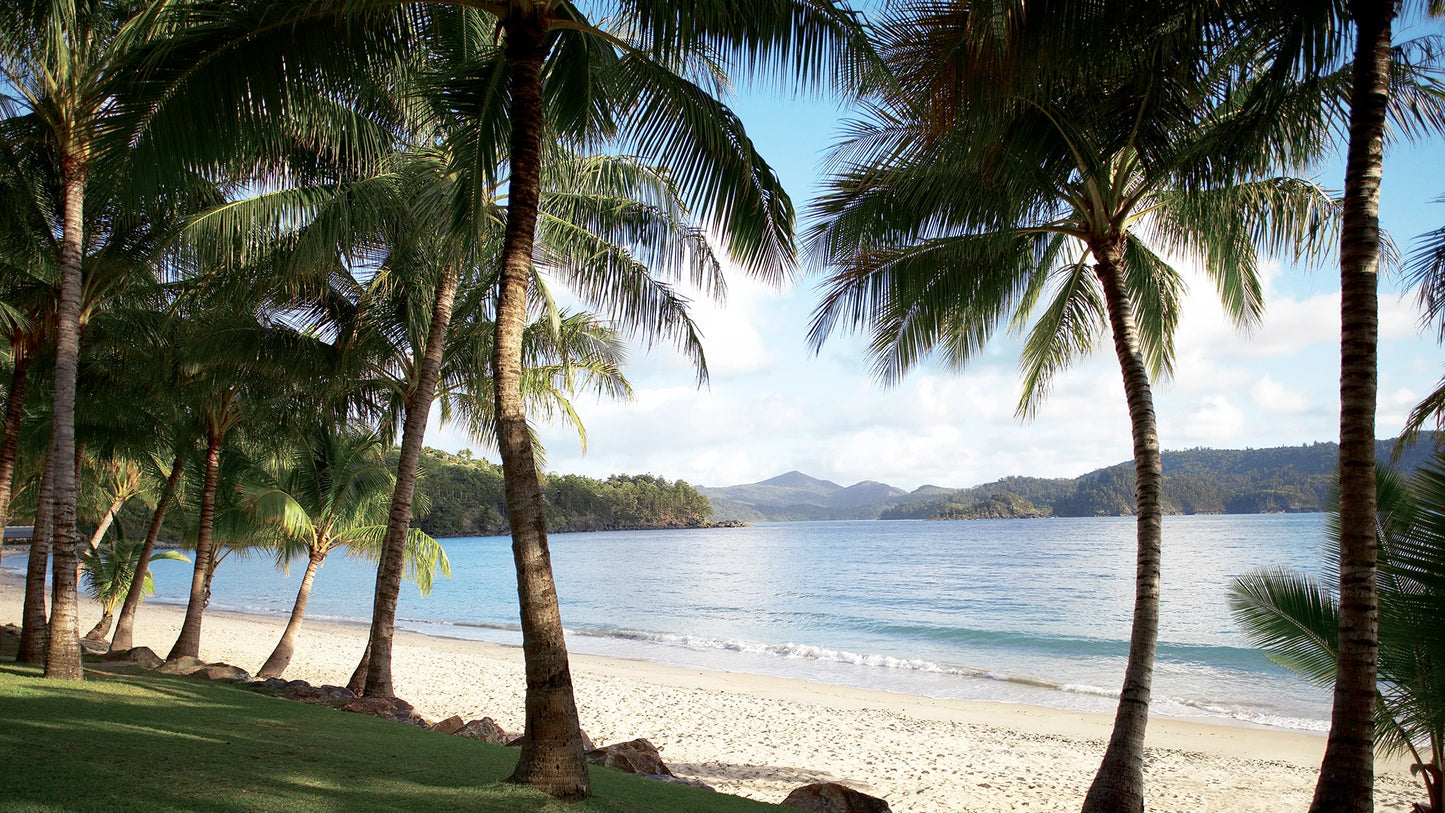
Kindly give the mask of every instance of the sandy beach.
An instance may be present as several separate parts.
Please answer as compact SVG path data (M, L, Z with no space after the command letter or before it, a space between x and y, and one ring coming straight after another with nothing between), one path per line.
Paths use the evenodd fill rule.
M701 780L721 791L777 803L797 784L837 780L886 799L900 813L1076 810L1095 770L1112 722L1108 716L1017 705L943 700L744 674L684 669L637 661L573 655L572 667L583 727L599 745L646 736L678 775ZM1146 771L1148 809L1157 813L1270 812L1307 809L1324 741L1323 736L1260 728L1155 718L1150 724ZM520 648L398 632L394 668L397 692L430 719L492 717L509 732L521 729L524 686ZM364 627L308 620L287 677L344 685L364 646ZM206 614L201 656L256 671L279 637L285 619L211 612ZM1402 760L1382 761L1377 786L1377 810L1406 812L1424 796ZM179 630L183 608L148 603L139 614L135 640L164 656ZM18 623L21 586L8 577L0 587L0 623ZM97 607L82 608L83 632L99 615Z

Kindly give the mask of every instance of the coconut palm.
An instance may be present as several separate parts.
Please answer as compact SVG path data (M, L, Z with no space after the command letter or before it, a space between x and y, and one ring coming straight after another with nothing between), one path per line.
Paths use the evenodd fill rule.
M1158 630L1162 477L1151 381L1173 370L1173 335L1185 286L1172 257L1197 263L1237 325L1254 325L1263 309L1255 252L1314 250L1328 234L1335 208L1328 196L1309 182L1273 175L1270 161L1306 159L1318 146L1311 136L1250 115L1242 102L1251 86L1227 61L1183 55L1170 37L1114 49L1079 76L1016 73L1038 45L965 10L942 14L934 3L901 4L878 28L889 33L882 50L899 80L835 152L831 190L815 205L811 245L829 272L809 333L815 349L839 329L867 331L875 374L892 384L935 351L954 369L968 364L1001 323L1026 332L1020 365L1024 381L1018 416L1030 417L1057 375L1109 337L1122 374L1134 448L1138 559L1129 655L1113 733L1084 808L1095 811L1143 810L1143 747Z
M506 80L506 96L498 86L468 118L476 127L507 134L507 210L496 302L496 330L492 363L496 416L517 575L527 679L526 734L519 762L510 779L567 799L588 795L586 769L546 537L542 498L522 391L522 340L529 307L545 162L544 142L583 143L615 135L623 148L671 171L700 221L719 234L730 255L747 271L778 277L792 260L791 204L733 115L710 94L720 61L743 70L789 68L806 81L829 75L849 81L859 30L851 14L829 2L723 2L665 3L637 0L609 5L617 25L599 28L577 4L544 0L468 3L493 15L502 45L489 76ZM594 276L577 291L609 312L630 293L605 276Z
M1445 646L1438 633L1445 620L1445 458L1438 454L1407 481L1396 473L1382 467L1377 478L1379 514L1379 676L1374 732L1376 749L1388 754L1409 753L1424 783L1431 811L1445 810L1439 771L1445 764ZM1231 612L1253 644L1278 663L1325 687L1335 683L1339 653L1339 599L1336 587L1307 575L1272 567L1237 578L1230 591ZM1324 572L1338 570L1340 519L1336 510L1329 525Z
M278 564L284 565L303 555L308 560L292 612L281 639L258 673L262 677L281 677L290 661L317 571L331 552L344 545L352 556L375 559L387 528L383 522L394 482L382 455L382 439L369 433L319 426L307 431L293 452L267 466L263 480L246 486L245 495L258 521L280 526L286 539L276 550ZM418 529L409 530L407 544L408 575L426 595L436 572L450 576L448 559L436 541Z
M1332 3L1288 2L1268 5L1240 3L1229 13L1259 38L1273 65L1271 75L1281 87L1296 77L1327 108L1347 105L1347 142L1340 239L1341 311L1340 429L1340 647L1329 738L1310 810L1314 812L1366 813L1373 810L1373 735L1377 653L1375 419L1377 396L1378 273L1380 266L1379 198L1389 117L1393 114L1394 133L1414 138L1445 125L1437 77L1428 73L1437 48L1428 46L1418 53L1424 64L1415 66L1391 40L1394 18L1408 4L1389 0L1352 0ZM1260 108L1265 116L1279 114L1272 102L1290 96L1266 90ZM1437 0L1417 5L1437 14L1445 10ZM1338 75L1340 92L1330 86Z
M89 546L79 554L85 588L102 606L103 616L85 638L101 642L109 632L116 606L121 603L139 574L139 588L144 595L154 594L154 585L149 573L137 571L144 546L143 542L117 537L97 546ZM180 551L167 550L152 553L149 561L166 560L190 561Z

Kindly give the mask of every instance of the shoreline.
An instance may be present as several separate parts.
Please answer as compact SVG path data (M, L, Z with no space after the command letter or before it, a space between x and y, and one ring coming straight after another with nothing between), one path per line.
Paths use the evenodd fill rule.
M815 781L840 781L884 798L899 812L1032 810L1077 808L1097 767L1112 724L1112 715L985 701L946 700L873 689L856 689L797 679L675 666L636 660L573 653L570 659L583 727L599 745L643 736L658 746L665 761L678 775L701 780L721 791L777 803L795 786ZM1318 734L1243 724L1156 717L1150 720L1146 766L1147 807L1155 813L1300 809L1307 807L1326 739ZM429 719L493 717L508 733L521 730L524 681L519 647L397 629L393 668L397 692ZM287 677L344 685L365 644L365 623L311 619L304 623ZM210 610L205 616L201 656L256 670L279 638L286 617ZM1378 761L1377 810L1407 812L1424 794L1401 758ZM147 603L137 617L136 641L163 655L178 632L184 607ZM18 621L23 584L7 573L0 580L0 622ZM82 608L82 633L99 615L98 608L87 600Z

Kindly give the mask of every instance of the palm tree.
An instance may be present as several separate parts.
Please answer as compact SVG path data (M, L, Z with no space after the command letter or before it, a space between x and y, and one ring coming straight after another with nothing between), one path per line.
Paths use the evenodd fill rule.
M525 740L512 779L563 799L588 795L586 769L547 543L543 503L522 391L522 350L539 219L546 141L585 143L592 137L619 134L621 143L671 171L702 221L719 232L730 254L748 271L777 277L792 259L791 204L733 115L690 78L690 67L718 56L745 69L791 66L806 80L835 69L834 76L850 79L861 33L853 16L830 2L706 2L682 4L634 0L617 4L619 24L614 31L599 28L572 3L531 0L520 2L471 4L495 15L504 50L497 62L506 75L505 127L510 178L496 306L496 329L492 362L496 416L519 593L527 683ZM618 292L597 284L580 292L612 305ZM496 105L480 122L499 121L502 108Z
M102 606L103 616L85 638L101 642L109 632L116 606L122 601L139 575L139 588L144 595L154 594L154 585L149 573L138 569L144 546L143 542L116 537L101 545L86 548L79 555L86 589ZM167 550L152 553L149 561L166 560L190 561L180 551Z
M1339 646L1330 733L1311 807L1311 813L1366 813L1373 810L1373 736L1378 640L1375 445L1378 319L1377 284L1381 245L1378 213L1388 115L1394 113L1398 132L1412 138L1445 125L1439 93L1419 93L1415 68L1392 43L1393 20L1404 4L1391 0L1350 0L1332 3L1237 4L1230 14L1259 38L1273 65L1271 75L1281 87L1297 77L1322 106L1334 107L1342 96L1348 103L1348 137L1341 219L1340 254L1341 294ZM1341 62L1348 62L1346 90L1335 94L1329 82ZM1432 14L1445 12L1438 0L1424 4ZM1267 101L1261 107L1265 116L1279 113ZM1266 100L1289 96L1265 91Z
M1016 72L1037 57L1026 33L919 2L882 21L884 58L894 67L898 82L835 152L831 190L816 205L811 245L830 272L809 333L816 349L839 328L867 330L875 374L892 384L937 349L954 369L967 365L1002 322L1027 333L1020 363L1024 381L1018 416L1030 417L1057 374L1109 336L1120 368L1130 417L1136 478L1137 575L1129 653L1113 734L1084 806L1085 811L1137 811L1143 809L1142 762L1158 626L1163 475L1150 380L1173 371L1173 335L1185 282L1166 256L1184 257L1200 265L1237 325L1254 325L1263 309L1255 252L1313 250L1327 233L1335 210L1328 196L1308 182L1272 176L1270 161L1306 159L1317 144L1271 122L1254 119L1240 102L1251 83L1234 81L1237 66L1180 52L1172 38L1115 47L1081 76Z
M251 484L245 493L258 522L280 526L286 540L275 550L279 565L305 554L307 565L288 624L278 644L257 674L261 677L281 677L290 661L309 598L314 577L329 553L344 545L352 555L375 559L387 528L382 521L394 480L383 460L381 439L377 435L322 426L310 429L292 454L275 462L262 483ZM450 577L449 561L436 541L416 528L409 530L406 547L408 575L426 595L436 572Z
M1377 476L1379 503L1379 677L1374 730L1375 748L1387 754L1409 752L1424 783L1431 811L1445 810L1440 771L1445 762L1445 648L1438 633L1445 620L1445 458L1438 454L1406 482L1396 473L1382 467ZM1339 598L1336 590L1305 575L1276 568L1261 570L1236 579L1229 594L1232 613L1251 641L1276 662L1323 686L1335 683L1339 653ZM1337 570L1341 532L1338 510L1330 522L1326 556L1329 570Z

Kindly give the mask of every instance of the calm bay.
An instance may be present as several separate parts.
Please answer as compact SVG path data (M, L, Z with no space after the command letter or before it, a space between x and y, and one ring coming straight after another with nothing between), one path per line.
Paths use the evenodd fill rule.
M1067 709L1111 712L1126 657L1134 571L1134 519L1105 517L1016 520L771 523L742 528L557 534L550 541L569 645L574 651L709 669L765 674L936 697L1017 702ZM1310 730L1326 729L1329 696L1253 651L1230 619L1225 597L1232 577L1259 567L1284 566L1318 575L1325 515L1174 516L1165 518L1164 582L1154 712ZM426 634L518 643L515 585L507 537L443 539L453 571L426 598L404 585L399 625ZM290 610L301 567L282 577L266 554L228 556L213 580L212 609L282 615ZM338 553L319 572L308 617L363 621L369 616L375 567ZM189 564L156 562L157 602L184 603Z

